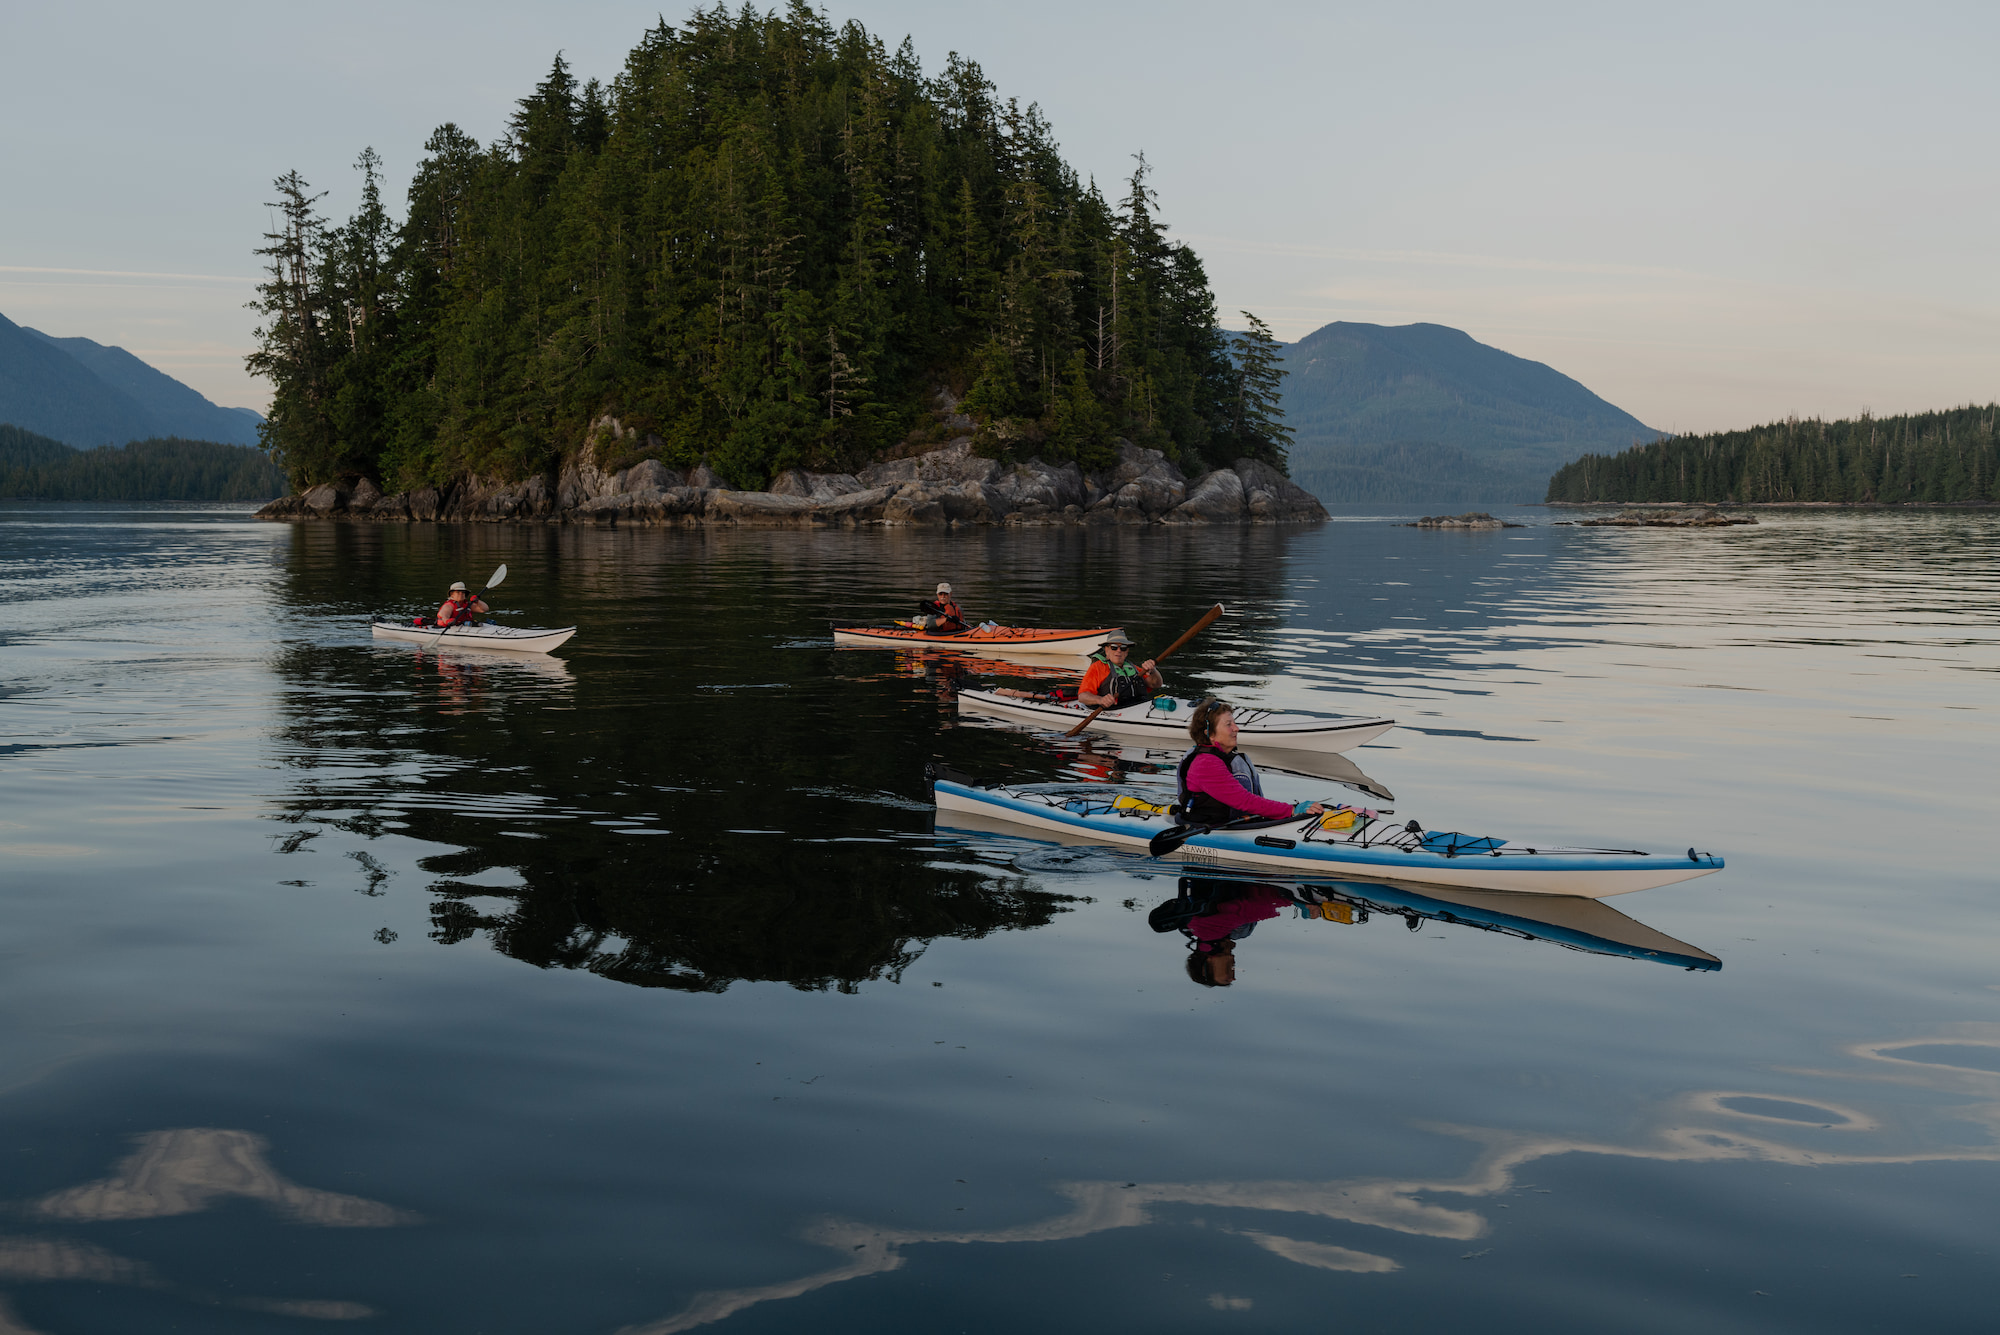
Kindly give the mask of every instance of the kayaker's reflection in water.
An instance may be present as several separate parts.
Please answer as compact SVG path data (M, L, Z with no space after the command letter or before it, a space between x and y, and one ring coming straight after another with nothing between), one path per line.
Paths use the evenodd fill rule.
M1247 938L1258 923L1276 917L1300 903L1291 892L1271 884L1184 876L1179 883L1179 895L1155 908L1148 919L1156 931L1178 930L1189 939L1186 972L1192 981L1204 987L1228 987L1235 981L1235 951L1237 943Z

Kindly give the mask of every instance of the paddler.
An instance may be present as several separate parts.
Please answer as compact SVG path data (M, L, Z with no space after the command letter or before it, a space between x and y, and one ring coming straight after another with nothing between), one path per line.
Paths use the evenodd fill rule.
M937 585L933 599L921 602L919 608L919 622L923 629L941 633L952 633L966 631L967 625L960 607L953 599L953 591L950 582L941 582Z
M1238 732L1231 704L1211 697L1198 704L1190 720L1189 734L1194 744L1180 762L1178 774L1179 805L1188 823L1213 827L1246 817L1281 819L1321 814L1328 808L1322 803L1307 801L1289 804L1263 797L1255 765L1237 750Z
M488 613L491 609L483 600L472 595L464 582L453 582L447 600L440 606L434 623L440 628L473 623L475 616Z
M1147 660L1135 667L1129 663L1133 642L1121 633L1113 633L1090 657L1090 664L1079 685L1076 698L1079 704L1092 708L1117 708L1145 702L1165 686L1154 660Z

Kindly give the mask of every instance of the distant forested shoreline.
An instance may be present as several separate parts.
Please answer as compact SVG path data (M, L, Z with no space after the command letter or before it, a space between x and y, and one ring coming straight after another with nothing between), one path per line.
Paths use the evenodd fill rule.
M944 441L973 422L980 453L1104 468L1122 436L1196 473L1245 457L1285 466L1277 343L1253 317L1249 334L1226 340L1200 257L1168 234L1141 155L1113 201L1065 162L1039 109L1002 99L975 63L955 55L926 77L907 39L894 53L855 22L839 26L795 0L780 10L714 8L648 31L610 84L577 83L561 57L491 146L447 123L429 138L400 223L380 198L377 154L362 152L363 203L344 225L321 217L312 188L294 172L277 181L279 229L267 237L258 349L247 364L275 387L264 439L296 487L367 476L392 492L479 474L513 480L552 472L603 417L615 417L669 467L707 463L734 487L759 490L789 467L840 471Z
M2000 502L2000 403L1934 412L1832 421L1792 419L1746 430L1667 438L1613 455L1587 455L1559 469L1550 479L1545 499L1550 502L1617 502L1935 504Z
M85 450L10 425L0 424L0 498L60 501L265 501L284 493L285 473L255 447L171 438L158 438Z

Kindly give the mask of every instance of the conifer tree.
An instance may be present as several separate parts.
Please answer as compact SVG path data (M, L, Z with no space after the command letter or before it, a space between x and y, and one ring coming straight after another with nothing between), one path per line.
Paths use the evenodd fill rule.
M1242 311L1248 328L1231 342L1236 358L1237 385L1235 427L1238 442L1247 456L1283 467L1294 433L1284 422L1281 384L1287 372L1280 363L1279 343L1263 320L1248 311Z

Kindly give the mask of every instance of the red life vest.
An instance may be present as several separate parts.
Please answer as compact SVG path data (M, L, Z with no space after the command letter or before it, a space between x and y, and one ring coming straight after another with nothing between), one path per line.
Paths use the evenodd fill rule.
M449 598L440 608L436 618L436 625L442 628L473 620L474 615L472 610L473 600L469 598L465 603L461 604Z

